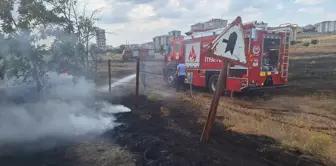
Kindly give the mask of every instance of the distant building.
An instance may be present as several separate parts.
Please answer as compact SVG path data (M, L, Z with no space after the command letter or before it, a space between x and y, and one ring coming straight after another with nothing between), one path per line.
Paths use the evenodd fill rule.
M181 37L182 35L181 36L181 31L175 30L168 32L169 39L172 40L170 39L175 39Z
M96 31L96 41L98 48L102 50L106 50L106 41L105 30L103 29L98 28Z
M160 35L162 36L157 36L153 38L154 51L155 50L157 52L161 51L161 49L166 50L168 49L169 39L169 35Z
M210 30L220 28L226 27L228 22L228 20L216 19L212 19L208 21L203 23L197 23L193 25L191 25L190 31L192 32L196 32Z
M108 45L107 44L106 49L112 49L115 48L111 45Z
M318 23L314 25L317 32L321 32L325 33L330 32L336 32L336 21L324 21L319 23Z
M302 28L304 27L297 27L296 33L302 33L304 29Z
M135 49L140 48L140 44L127 44L126 47L130 49Z
M142 47L140 48L144 48L153 49L154 47L154 43L152 42L146 42L148 43L144 43L140 45Z
M301 28L304 29L301 31L306 32L316 32L316 27L315 26L310 24L311 25L307 25Z

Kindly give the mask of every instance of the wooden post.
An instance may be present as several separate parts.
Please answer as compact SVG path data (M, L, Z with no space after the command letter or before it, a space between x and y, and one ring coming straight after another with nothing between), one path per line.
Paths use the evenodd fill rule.
M221 94L226 86L227 70L229 69L227 69L230 64L227 60L224 60L224 63L220 72L220 74L216 85L216 89L214 94L209 112L206 123L205 123L201 137L201 141L205 140L207 141L209 140L213 124L214 123L217 110L220 97Z
M137 58L136 69L136 105L139 105L139 77L140 63L140 58Z
M111 61L109 58L108 63L108 70L109 84L109 92L111 92Z

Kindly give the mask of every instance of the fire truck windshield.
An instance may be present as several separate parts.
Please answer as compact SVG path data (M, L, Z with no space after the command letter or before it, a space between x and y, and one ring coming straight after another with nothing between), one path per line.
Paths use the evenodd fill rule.
M179 42L177 42L175 46L175 50L178 51L182 50L181 49L181 43Z
M278 72L278 66L280 51L280 39L278 38L264 38L263 50L262 59L261 71L266 72Z
M172 43L169 43L168 48L167 52L168 50L168 54L170 54L172 50Z

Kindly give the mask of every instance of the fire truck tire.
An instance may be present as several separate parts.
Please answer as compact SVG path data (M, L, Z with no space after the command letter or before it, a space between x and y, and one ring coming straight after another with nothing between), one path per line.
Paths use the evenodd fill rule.
M167 76L167 82L170 86L174 86L175 84L175 73L172 71L168 71Z
M216 74L212 75L209 79L208 82L207 86L208 85L209 92L214 93L216 88L216 84L219 76L218 74Z

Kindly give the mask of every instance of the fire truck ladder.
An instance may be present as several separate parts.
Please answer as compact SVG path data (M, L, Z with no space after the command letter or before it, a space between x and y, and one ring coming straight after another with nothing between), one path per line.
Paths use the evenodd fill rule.
M288 71L289 65L288 64L289 58L288 53L284 55L283 58L282 69L281 73L281 77L287 77L288 75ZM284 61L286 58L286 62Z
M283 45L284 48L287 48L287 52L284 52L284 54L282 58L281 73L281 77L284 78L288 77L289 59L289 54L288 56L289 48L289 39L290 35L288 36L286 35L285 38ZM269 30L267 31L274 32L282 32L289 33L293 30L292 29L291 27L280 27L280 28Z

